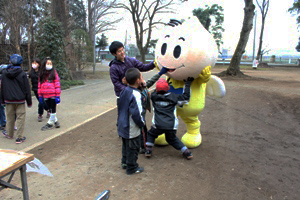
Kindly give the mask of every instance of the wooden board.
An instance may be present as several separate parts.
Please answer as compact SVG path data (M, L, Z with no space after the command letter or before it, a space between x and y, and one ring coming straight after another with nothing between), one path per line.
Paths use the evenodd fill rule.
M6 150L0 149L0 177L1 177L19 167L33 160L34 158L34 156L35 155L22 152L20 152L12 150Z

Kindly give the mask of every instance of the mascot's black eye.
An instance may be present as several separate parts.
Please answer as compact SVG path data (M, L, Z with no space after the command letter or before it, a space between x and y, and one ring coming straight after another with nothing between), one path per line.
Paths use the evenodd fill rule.
M181 53L181 48L178 44L174 49L173 54L175 58L179 58Z
M167 45L168 44L164 43L161 48L161 54L164 55L165 55L167 49Z

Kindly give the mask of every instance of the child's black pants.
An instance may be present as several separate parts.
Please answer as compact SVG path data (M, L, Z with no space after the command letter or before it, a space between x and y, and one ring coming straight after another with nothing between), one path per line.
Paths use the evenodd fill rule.
M127 173L134 173L137 169L139 166L137 162L140 145L140 138L138 135L138 137L130 139L128 139L122 138L122 159L121 161L122 163L127 165L127 170L126 168Z
M147 142L154 144L155 139L160 135L164 133L165 133L166 140L168 143L168 144L172 145L175 149L180 150L185 146L179 139L176 135L176 130L166 130L156 129L152 127L151 128L148 132L147 137Z

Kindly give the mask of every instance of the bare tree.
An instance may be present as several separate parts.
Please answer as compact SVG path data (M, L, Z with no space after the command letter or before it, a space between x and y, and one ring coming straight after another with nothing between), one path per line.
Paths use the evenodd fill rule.
M1 1L0 2L0 10L2 10L2 12L0 12L0 21L1 25L0 34L0 43L5 44L5 41L7 33L9 28L6 18L5 12L3 12L5 7L8 2L7 1L9 0L3 0Z
M4 10L3 12L5 16L6 21L9 27L9 32L10 44L12 45L14 53L21 54L20 44L21 42L21 27L26 19L26 18L23 17L26 16L24 12L24 7L25 7L27 3L26 1L18 0L12 0L8 2L7 3L5 7L4 5Z
M32 5L33 7L33 1L35 0L29 0L29 7L30 5L29 12L29 16L30 20L29 21L27 33L28 33L28 55L27 53L28 59L28 66L32 65L31 64L31 42L32 42L31 38L33 35L31 33L31 29L33 29L33 10Z
M240 62L249 38L250 33L253 27L253 20L255 13L254 14L255 6L253 3L253 0L244 0L245 4L244 11L244 17L242 29L240 34L240 38L229 66L225 72L220 73L220 76L228 75L233 76L241 76L245 75L240 71Z
M171 6L175 4L174 0L163 1L159 0L151 0L153 1L145 0L128 0L129 4L122 3L118 4L118 8L122 8L130 12L133 21L136 39L136 43L141 55L141 61L145 63L145 55L149 46L151 39L152 30L159 24L165 24L160 21L153 18L158 14L169 13L173 13ZM144 41L144 34L146 34L146 37Z
M117 0L113 0L109 2L106 0L88 0L88 28L89 36L90 40L93 45L95 44L95 35L111 30L115 30L114 25L120 21L121 19L119 18L111 20L114 17L110 17L117 12L113 10L115 5L116 5Z
M262 56L262 51L263 35L265 23L265 20L268 12L269 6L269 0L262 0L261 4L259 4L258 0L256 0L256 2L258 6L260 9L262 16L262 22L260 36L259 41L259 45L257 53L256 60L260 60L260 59Z

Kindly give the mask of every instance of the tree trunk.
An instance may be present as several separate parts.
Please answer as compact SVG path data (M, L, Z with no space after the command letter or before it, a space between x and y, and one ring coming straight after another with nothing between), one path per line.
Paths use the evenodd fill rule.
M242 56L245 51L245 48L247 44L249 37L251 31L253 26L253 21L255 6L253 3L253 0L244 0L245 2L244 15L243 26L240 34L240 38L229 66L226 72L226 75L237 76L243 75L243 74L240 70L240 63Z
M31 30L33 27L32 28L33 24L33 17L32 0L30 0L30 12L29 10L30 15L29 18L30 16L30 21L28 27L28 70L30 69L31 63L31 40L32 42L31 38L32 34L31 36Z
M262 51L263 36L265 22L265 18L263 16L262 22L260 35L259 42L258 52L257 53L256 60L260 60L260 58L262 53L261 49Z
M146 53L143 49L141 53L140 51L141 56L141 60L139 60L143 63L147 62L146 61L145 55Z
M76 68L73 61L74 60L73 55L73 46L71 42L71 33L69 27L69 18L67 12L68 14L68 5L67 0L52 0L52 16L62 23L63 28L65 32L64 38L65 40L65 47L66 63L66 68L72 71L76 71Z
M94 28L94 23L95 19L94 21L95 14L93 9L96 9L91 7L93 6L91 6L93 0L88 0L88 32L89 38L91 42L91 44L95 44L94 33L95 29Z
M209 17L206 21L205 28L208 32L209 30L209 28L211 24L211 19Z
M0 40L1 44L5 44L6 37L8 28L8 27L7 23L3 28L1 38L1 42Z
M14 0L14 1L9 2L11 3L10 15L9 17L11 18L10 21L10 40L12 47L14 55L15 53L21 55L20 46L20 15L19 10L18 2ZM12 9L13 8L15 9Z
M20 42L19 38L20 32L20 24L19 26L18 22L14 21L15 22L11 27L10 42L12 46L12 49L14 54L18 54L21 55L20 46Z

